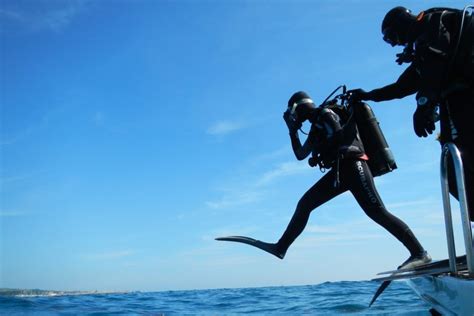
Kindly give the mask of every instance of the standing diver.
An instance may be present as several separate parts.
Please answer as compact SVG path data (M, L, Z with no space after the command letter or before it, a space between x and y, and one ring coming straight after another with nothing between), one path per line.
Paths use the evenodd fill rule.
M458 147L463 161L466 192L470 220L474 223L474 125L472 121L474 117L474 17L466 11L470 5L463 10L444 8L435 8L424 11L414 16L409 9L400 6L392 9L385 16L382 23L383 40L393 46L405 46L404 52L397 54L397 64L410 63L395 83L367 92L361 89L349 91L355 99L376 101L376 102L402 98L416 93L417 108L413 116L413 124L416 135L425 138L435 130L436 108L439 107L440 129L439 142L443 145L448 142L452 142ZM448 181L451 194L458 200L457 187L454 174L454 167L450 158L448 166Z
M311 155L308 162L312 167L318 165L330 170L303 195L299 201L295 211L285 231L277 243L268 243L242 236L220 237L215 240L231 241L245 243L261 249L283 259L289 247L303 231L313 210L335 197L349 190L366 214L377 223L382 226L400 241L410 251L410 256L399 268L409 268L432 261L430 257L405 223L387 211L375 187L372 174L367 162L368 158L359 137L355 120L350 119L343 123L341 117L334 111L327 107L316 107L310 97L304 92L300 91L292 95L288 102L288 107L283 116L289 130L292 148L297 159L302 160ZM307 138L302 146L299 138L298 130L307 119L311 124L311 128Z

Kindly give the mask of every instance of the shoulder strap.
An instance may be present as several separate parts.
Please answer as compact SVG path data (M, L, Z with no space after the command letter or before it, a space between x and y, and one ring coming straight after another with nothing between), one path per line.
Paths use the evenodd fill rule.
M434 13L439 12L445 11L452 12L461 12L461 10L451 8L443 7L434 7L436 8L431 8L427 10L420 12L420 14L425 14L425 15Z

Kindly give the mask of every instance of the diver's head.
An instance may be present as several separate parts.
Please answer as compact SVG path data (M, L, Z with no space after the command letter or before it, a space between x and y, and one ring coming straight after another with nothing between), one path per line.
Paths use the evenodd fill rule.
M307 93L302 91L298 91L292 95L288 102L288 107L287 111L288 111L292 119L301 123L311 118L314 113L316 109L314 103Z
M413 38L414 32L413 26L417 19L417 17L411 13L411 11L404 7L398 6L388 11L383 20L381 28L383 36L383 40L393 46L400 45L406 45L414 40Z

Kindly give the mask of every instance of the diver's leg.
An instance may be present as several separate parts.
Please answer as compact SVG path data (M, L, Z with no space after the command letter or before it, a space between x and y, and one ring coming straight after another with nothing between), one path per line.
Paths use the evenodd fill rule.
M349 164L346 164L345 168L348 169L345 173L352 176L352 180L348 188L352 193L363 210L369 217L388 231L402 243L409 251L412 256L418 256L426 253L425 251L409 227L401 220L389 212L385 207L375 187L373 177L369 168L365 161L355 161Z
M298 203L295 211L285 231L276 246L280 254L284 256L288 248L303 231L309 219L310 214L313 210L346 190L343 182L341 181L340 185L337 189L334 184L335 178L334 170L332 170L325 175L302 196Z

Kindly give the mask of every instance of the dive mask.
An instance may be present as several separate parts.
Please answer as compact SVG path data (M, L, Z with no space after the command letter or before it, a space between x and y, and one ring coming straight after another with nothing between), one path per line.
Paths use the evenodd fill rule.
M309 98L304 98L302 99L301 99L296 102L294 102L292 106L288 107L287 112L288 110L289 116L289 118L294 121L298 121L298 115L297 110L298 106L305 104L314 104L314 102Z
M384 29L382 33L383 33L383 39L384 41L392 46L401 45L401 42L399 37L397 33L393 28L389 27L385 29Z

